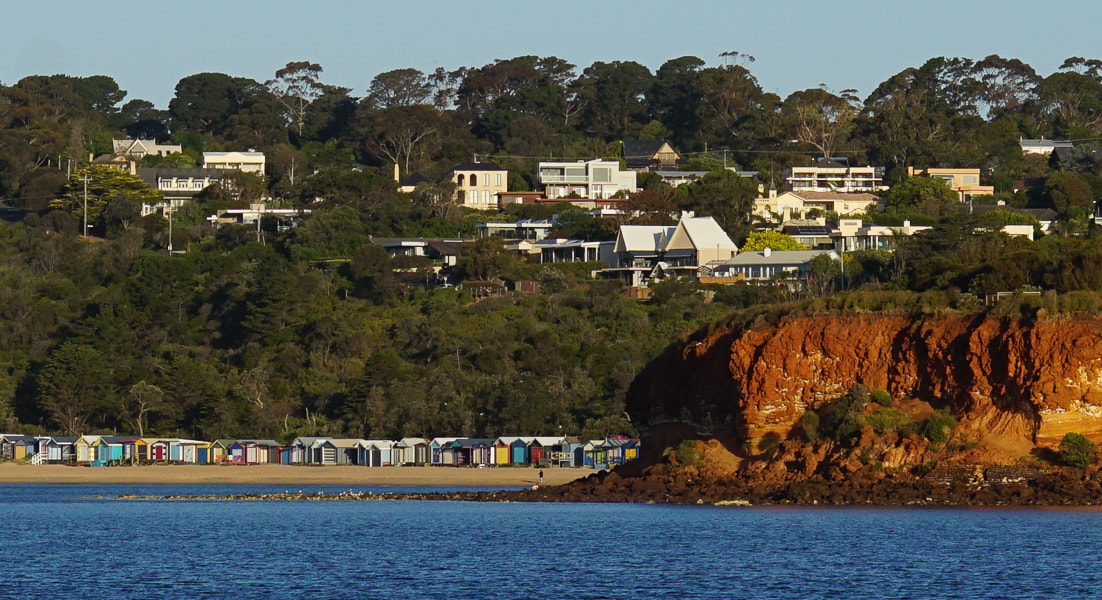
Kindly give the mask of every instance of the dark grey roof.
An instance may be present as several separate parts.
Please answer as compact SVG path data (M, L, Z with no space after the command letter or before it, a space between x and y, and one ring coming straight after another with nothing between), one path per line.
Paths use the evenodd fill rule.
M630 169L638 169L652 167L660 163L653 157L667 141L665 140L622 140L622 156L626 166Z
M625 159L637 158L644 158L649 159L667 142L664 140L622 140L622 154Z
M821 168L849 168L849 162L848 158L842 157L822 157L817 160L815 166Z
M451 171L505 171L507 170L493 163L487 162L468 162L457 165Z

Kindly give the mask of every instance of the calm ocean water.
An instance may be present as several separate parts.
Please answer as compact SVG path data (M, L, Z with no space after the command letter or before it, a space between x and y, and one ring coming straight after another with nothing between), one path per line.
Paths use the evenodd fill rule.
M1097 549L1102 547L1102 510L740 508L565 504L495 504L435 502L125 502L75 499L79 496L123 494L234 493L288 489L259 486L90 486L0 485L0 539L6 552L0 563L0 597L101 598L596 598L1085 598L1102 596L1102 577L1097 568ZM338 491L345 488L302 487L306 490Z

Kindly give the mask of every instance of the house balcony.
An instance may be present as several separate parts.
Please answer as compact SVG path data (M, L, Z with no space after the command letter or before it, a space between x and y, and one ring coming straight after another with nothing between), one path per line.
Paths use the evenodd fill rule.
M586 175L566 175L556 174L540 173L539 179L542 184L589 184L589 177Z

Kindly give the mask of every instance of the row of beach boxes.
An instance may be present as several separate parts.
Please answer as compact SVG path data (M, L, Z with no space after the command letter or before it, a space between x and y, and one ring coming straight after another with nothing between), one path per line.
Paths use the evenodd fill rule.
M502 437L491 439L444 437L431 439L407 438L398 441L319 437L298 437L289 446L270 439L221 439L210 442L186 439L88 435L77 437L38 436L9 434L0 436L0 459L25 460L33 464L85 464L93 466L140 463L227 464L340 465L381 466L480 466L521 465L604 468L620 464L638 457L640 440L623 437L612 437L599 440L584 440L574 437Z

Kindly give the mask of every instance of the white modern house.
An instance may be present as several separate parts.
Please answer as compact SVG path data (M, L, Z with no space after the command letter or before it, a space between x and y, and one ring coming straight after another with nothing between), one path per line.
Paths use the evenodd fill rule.
M620 161L595 159L588 161L564 162L540 162L538 166L539 183L544 186L546 199L555 199L573 197L588 199L608 199L619 193L631 194L639 191L637 184L637 173L633 171L620 171Z
M1027 139L1019 137L1019 144L1023 154L1039 154L1047 156L1051 155L1057 148L1073 148L1073 143L1067 140L1060 140L1046 139L1043 137L1039 139Z
M820 158L815 165L804 167L795 167L785 170L784 179L793 191L828 192L850 193L859 192L874 192L887 190L888 186L883 183L886 168L873 166L853 167L848 164L848 160L841 158Z

